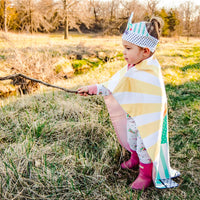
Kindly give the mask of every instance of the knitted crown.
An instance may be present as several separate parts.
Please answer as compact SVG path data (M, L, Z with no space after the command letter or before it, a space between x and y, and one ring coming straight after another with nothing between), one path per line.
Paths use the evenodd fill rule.
M131 13L131 15L128 21L128 23L125 31L122 36L122 39L134 44L141 47L145 47L149 48L151 52L154 52L159 41L159 40L154 37L153 37L148 33L145 22L133 23L132 24L133 13Z

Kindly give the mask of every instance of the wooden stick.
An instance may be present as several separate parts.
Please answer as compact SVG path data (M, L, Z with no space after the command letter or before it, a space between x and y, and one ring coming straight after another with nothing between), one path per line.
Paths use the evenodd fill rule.
M18 77L22 77L29 80L40 83L47 86L48 87L50 87L60 89L66 91L64 92L74 93L78 93L77 91L73 90L69 90L65 88L49 84L50 83L46 83L40 80L31 78L22 74L13 74L15 75L11 75L4 77L0 77L0 81L5 80L11 79L12 80Z

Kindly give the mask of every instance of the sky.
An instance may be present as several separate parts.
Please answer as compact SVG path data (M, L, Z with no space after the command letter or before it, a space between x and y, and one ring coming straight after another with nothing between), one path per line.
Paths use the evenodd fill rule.
M163 8L161 7L170 8L176 8L181 4L189 0L159 0L159 2L158 7ZM200 5L200 0L191 0L189 1L194 3L194 5ZM144 4L146 0L139 0L139 2L144 2Z

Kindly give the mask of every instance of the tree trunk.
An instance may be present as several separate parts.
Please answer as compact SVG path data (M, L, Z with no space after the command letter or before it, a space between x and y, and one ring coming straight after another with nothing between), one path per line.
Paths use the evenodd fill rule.
M63 1L64 5L64 39L68 39L68 12L66 2L66 0Z
M33 29L32 16L32 11L30 9L30 29L31 35L33 33Z
M189 16L188 18L187 29L187 42L189 42L191 32L190 28L191 30L191 24L190 26L191 21Z
M66 13L64 25L64 39L68 39L68 34L69 36L68 31L68 13Z
M4 0L4 31L7 32L7 0Z
M30 26L29 30L32 35L33 32L33 26L32 13L32 2L33 1L29 0L29 26Z
M190 37L190 33L188 33L187 36L187 42L189 42Z

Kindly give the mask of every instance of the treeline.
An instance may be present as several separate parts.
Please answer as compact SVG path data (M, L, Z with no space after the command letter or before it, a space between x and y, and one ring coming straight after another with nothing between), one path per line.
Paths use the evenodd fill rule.
M66 39L68 36L68 30L77 30L80 32L102 32L105 34L121 34L126 27L127 19L131 12L135 12L133 18L135 22L143 20L148 20L153 16L161 16L165 23L162 35L167 36L183 35L186 36L200 36L200 6L196 6L192 2L188 1L180 5L179 8L174 8L168 9L158 7L159 0L146 0L143 4L138 0L63 0L0 0L0 29L6 31L24 31L32 33L35 32L48 32L63 31Z

